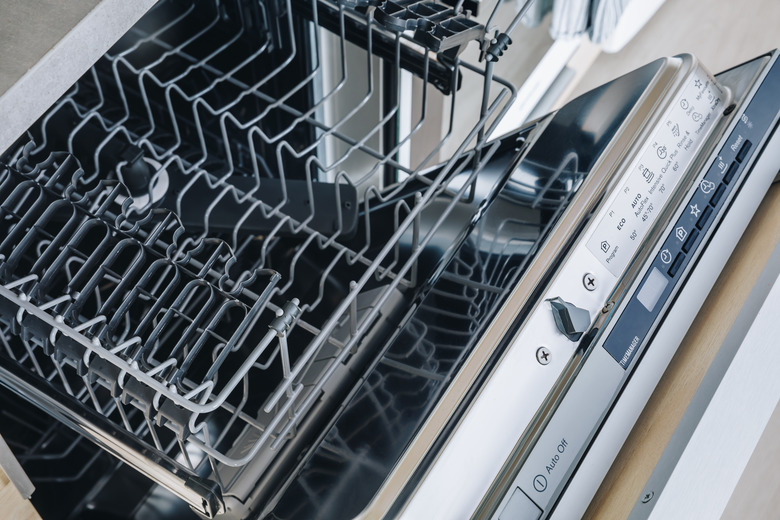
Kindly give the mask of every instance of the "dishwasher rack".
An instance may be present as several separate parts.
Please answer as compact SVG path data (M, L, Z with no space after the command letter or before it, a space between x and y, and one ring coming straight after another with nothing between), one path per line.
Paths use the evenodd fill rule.
M240 464L222 447L225 437L250 427L264 432L248 449L253 455L275 430L247 413L254 371L267 370L277 357L287 358L286 334L299 311L294 300L274 312L269 309L269 297L280 276L271 270L256 270L250 277L233 285L226 273L234 259L222 241L203 241L190 251L174 247L181 228L172 214L129 224L116 209L116 199L125 188L116 183L106 191L101 181L92 192L76 193L72 188L80 173L71 155L52 154L50 164L45 163L24 174L6 167L1 184L4 241L0 244L3 341L6 357L30 369L41 381L49 381L76 400L131 432L161 452L169 452L176 443L187 467L193 469L205 458L190 459L191 446L208 455L210 463ZM291 392L277 416L284 417L293 401ZM212 438L214 428L219 426L219 436Z
M479 177L503 144L485 141L514 97L514 86L492 74L492 62L509 43L499 38L499 50L485 28L465 21L457 5L432 27L416 21L417 34L395 30L387 21L391 6L355 5L319 0L189 2L168 0L159 3L54 105L17 145L0 157L0 328L2 367L10 386L179 496L206 517L243 507L259 478L284 466L277 455L302 432L330 422L330 414L355 382L353 372L368 366L400 328L406 308L426 295L479 216L484 200L493 198L510 173ZM552 179L522 181L529 207L558 211L576 186L557 183ZM468 39L478 39L484 63L479 67L459 58ZM479 84L482 100L475 105L461 86ZM410 80L413 103L401 93L400 82ZM467 39L442 30L465 26ZM443 110L444 131L433 107Z

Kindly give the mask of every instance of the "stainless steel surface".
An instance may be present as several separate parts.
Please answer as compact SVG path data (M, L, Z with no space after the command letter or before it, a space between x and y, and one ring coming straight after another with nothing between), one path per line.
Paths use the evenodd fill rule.
M764 134L761 141L769 145L750 168L750 173L745 179L737 196L730 203L727 215L712 234L708 245L696 262L695 268L689 271L686 280L664 320L664 325L656 330L651 345L643 354L642 360L623 389L619 400L615 403L563 496L556 506L551 518L565 519L582 514L617 454L616 446L622 445L642 410L637 404L646 402L667 366L716 279L716 274L721 271L773 179L780 160L778 149L770 143L777 142L778 136L776 129L773 137ZM738 104L744 101L743 96L752 95L757 88L760 77L750 73L748 67L740 73L718 75L733 90ZM729 133L739 122L739 116L732 116L720 144L724 143ZM768 59L758 59L762 74L766 74ZM717 147L708 155L711 163L717 159ZM655 503L654 497L649 503Z
M653 496L660 495L667 480L699 420L736 352L767 294L777 276L778 261L774 260L769 263L752 293L750 300L740 312L737 323L733 326L726 340L719 350L717 356L695 396L682 422L678 427L672 440L664 453L663 459L654 472L648 484L652 490ZM761 74L769 59L756 60L747 66L720 75L719 79L731 85L734 91L748 94L751 86ZM640 517L647 515L654 505L654 500L641 501L648 506L637 507L633 515Z
M700 189L698 184L708 170L707 166L712 160L711 155L720 150L722 145L721 131L714 133L715 137L704 149L704 153L691 170L694 175L687 183L688 187L677 194L677 201L672 200L670 217L657 222L656 237L650 237L650 243L660 244L655 247L645 247L646 259L636 263L633 269L629 269L624 280L622 291L626 291L630 287L637 287L640 278L632 280L630 272L641 273L646 272L651 259L658 254L662 238L670 233L672 223L677 221L679 213L689 211L685 206L679 208L683 195L686 199ZM584 430L579 426L587 421L582 419L570 422L561 418L561 415L555 415L545 430L537 446L517 477L519 482L531 482L534 471L540 471L541 465L545 450L549 452L550 444L560 437L577 437L569 432L575 431L581 436ZM573 391L569 397L564 397L563 404L568 400L573 410L582 410L591 405L592 409L588 414L591 420L590 437L594 436L601 422L610 408L613 397L598 394L599 384L593 384L588 387L582 387L577 391ZM591 345L596 346L600 344L600 338L606 338L611 332L609 320L612 316L606 315L596 321L595 326L599 331ZM630 360L631 351L642 349L643 345L649 343L650 334L637 342L640 337L635 336L636 344L632 342L627 354ZM603 365L598 369L607 379L609 365L590 360L585 362L583 371L595 364ZM733 114L718 123L721 128L728 125L732 128L737 124L739 117ZM621 290L620 286L612 298L618 305L615 312L620 312ZM584 450L590 440L582 440L578 443L572 442L574 449ZM614 393L620 389L620 377L608 386ZM548 507L552 505L547 497L539 495L539 500ZM578 385L582 380L579 375L573 386ZM603 350L597 348L598 355L604 354ZM575 471L573 463L568 471ZM556 421L560 423L557 427L551 423ZM592 396L585 388L591 388ZM755 76L748 71L747 77ZM626 379L627 373L621 377ZM579 451L580 456L585 451ZM744 105L739 109L744 110ZM609 357L604 358L608 361Z
M431 463L426 454L441 438L446 439L455 426L451 419L472 394L477 383L482 384L480 372L495 365L510 365L514 382L523 381L530 388L544 388L546 384L538 378L554 378L570 355L571 342L564 338L565 344L557 346L560 356L553 350L554 360L541 375L528 365L529 359L520 349L513 350L515 359L507 364L505 347L512 330L515 316L528 316L544 296L541 292L553 273L549 267L557 268L566 257L573 239L572 230L579 229L582 215L589 215L615 180L611 176L613 169L642 127L642 117L627 119L642 91L635 89L621 89L619 85L613 93L607 86L579 99L552 116L542 120L525 159L507 186L519 198L534 200L533 194L525 193L524 182L516 186L512 179L522 182L529 175L534 178L555 180L562 172L574 180L585 178L574 198L546 235L543 244L516 284L510 287L511 293L451 384L372 504L372 511L390 509L400 489L417 485L427 467L420 469L421 462ZM506 455L476 457L469 441L459 445L459 454L448 459L448 465L441 475L452 475L436 481L442 498L426 501L431 510L418 515L447 515L474 508L477 504L465 505L461 501L481 497L482 491L477 490L477 468L484 472L483 477L490 480L499 467L485 470L485 466L500 464ZM473 422L475 435L483 436L485 423L511 419L521 423L530 419L531 410L544 398L544 390L528 394L509 394L499 389L499 403L509 395L514 395L523 402L510 407L524 413L495 415L490 411ZM529 336L532 345L539 339L559 337L548 309L539 307L545 318ZM503 443L514 443L519 432L496 425L488 434L505 436L504 442L479 443L490 449L499 449ZM603 286L601 290L590 293L589 303L600 309L607 294ZM655 76L661 62L642 68L643 85ZM581 285L577 279L560 281L560 292ZM589 142L587 148L572 147L572 143ZM624 103L605 103L620 98Z
M655 501L655 506L646 518L668 518L670 514L697 514L709 517L721 516L748 461L780 397L780 387L775 373L780 361L777 355L777 336L780 330L776 317L780 302L780 285L775 281L769 294L745 338L745 342L735 356L719 387L680 458L663 492ZM729 428L734 423L741 424L741 428Z
M524 518L537 519L541 516L542 512L523 492L519 487L513 493L507 505L501 512L499 516L499 520L511 520L519 518Z
M626 372L602 349L595 349L579 371L568 390L568 395L579 395L580 399L563 398L524 462L515 482L546 512L574 471L577 459L582 456L586 448L588 438L599 424L601 414L596 411L601 403L607 402L613 398L618 388L618 384ZM545 478L545 484L542 488L536 485L535 480L539 474Z
M643 500L635 506L630 518L648 518L663 492L681 457L688 447L695 432L715 395L719 388L735 357L743 348L748 351L754 348L761 348L751 344L747 336L749 332L757 338L770 336L766 330L768 323L764 322L761 327L751 332L760 312L774 312L769 296L780 273L780 249L775 249L760 276L723 343L686 411L672 438L647 483L646 493L653 492L652 500ZM771 406L773 396L761 393L761 406ZM724 487L716 493L728 498L732 491L724 481ZM746 421L740 424L750 425L751 429L762 427L762 422ZM776 143L780 143L780 133L775 132L774 141L769 144L770 148L776 149ZM751 403L751 413L759 411L752 406L756 402L756 398L747 399ZM731 429L717 426L718 435ZM735 443L744 442L748 445L751 441L740 435L740 441ZM769 153L765 160L770 169L771 161ZM761 356L761 365L767 361ZM739 429L743 434L746 429Z

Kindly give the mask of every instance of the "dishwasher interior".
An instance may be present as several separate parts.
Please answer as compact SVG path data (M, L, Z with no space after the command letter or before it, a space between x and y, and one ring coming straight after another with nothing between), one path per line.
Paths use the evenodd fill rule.
M326 518L355 516L367 504L477 338L584 178L569 158L524 172L516 166L535 136L535 124L493 141L487 139L514 97L515 87L493 73L493 65L510 43L503 33L487 31L495 12L468 13L480 4L361 0L163 1L139 22L0 158L0 363L2 394L0 431L37 487L33 502L45 518L158 518L191 517ZM19 395L39 407L25 407Z

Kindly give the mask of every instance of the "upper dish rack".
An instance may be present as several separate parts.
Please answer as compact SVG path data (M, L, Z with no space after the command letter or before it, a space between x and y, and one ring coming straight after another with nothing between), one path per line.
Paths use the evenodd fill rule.
M460 59L464 41L431 47L421 35L388 29L387 7L336 4L325 0L171 2L161 1L100 60L30 129L29 138L4 154L0 166L0 218L5 237L0 245L0 321L3 341L2 364L8 384L168 488L208 517L225 511L225 495L246 499L248 486L276 463L275 455L322 406L322 396L353 384L344 367L365 365L397 328L405 307L422 296L474 222L483 199L492 197L507 175L492 177L478 186L478 176L502 145L485 141L515 95L511 84L493 75L490 46L509 44L468 22L468 38L480 41L481 67ZM558 186L548 180L527 186L540 208ZM475 104L462 85L476 85L483 97ZM424 34L443 34L444 18ZM461 5L447 8L462 22Z

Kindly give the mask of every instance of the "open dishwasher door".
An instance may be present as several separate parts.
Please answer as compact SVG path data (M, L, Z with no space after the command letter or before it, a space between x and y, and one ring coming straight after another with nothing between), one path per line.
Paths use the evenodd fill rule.
M415 439L436 448L418 460L426 461L389 510L405 518L446 518L460 516L501 519L576 518L582 515L744 229L779 169L780 69L777 50L711 78L686 57L677 69L673 60L660 66L657 72L675 70L659 97L643 95L633 112L648 116L637 143L620 148L621 156L606 160L607 167L616 168L607 191L593 197L586 224L571 227L545 267L551 281L521 279L513 291L528 283L526 294L513 305L510 298L483 338L500 360L470 374L480 384L460 393L461 402L441 415L439 430L450 421L446 439L422 433ZM573 211L594 177L590 174L567 211Z

